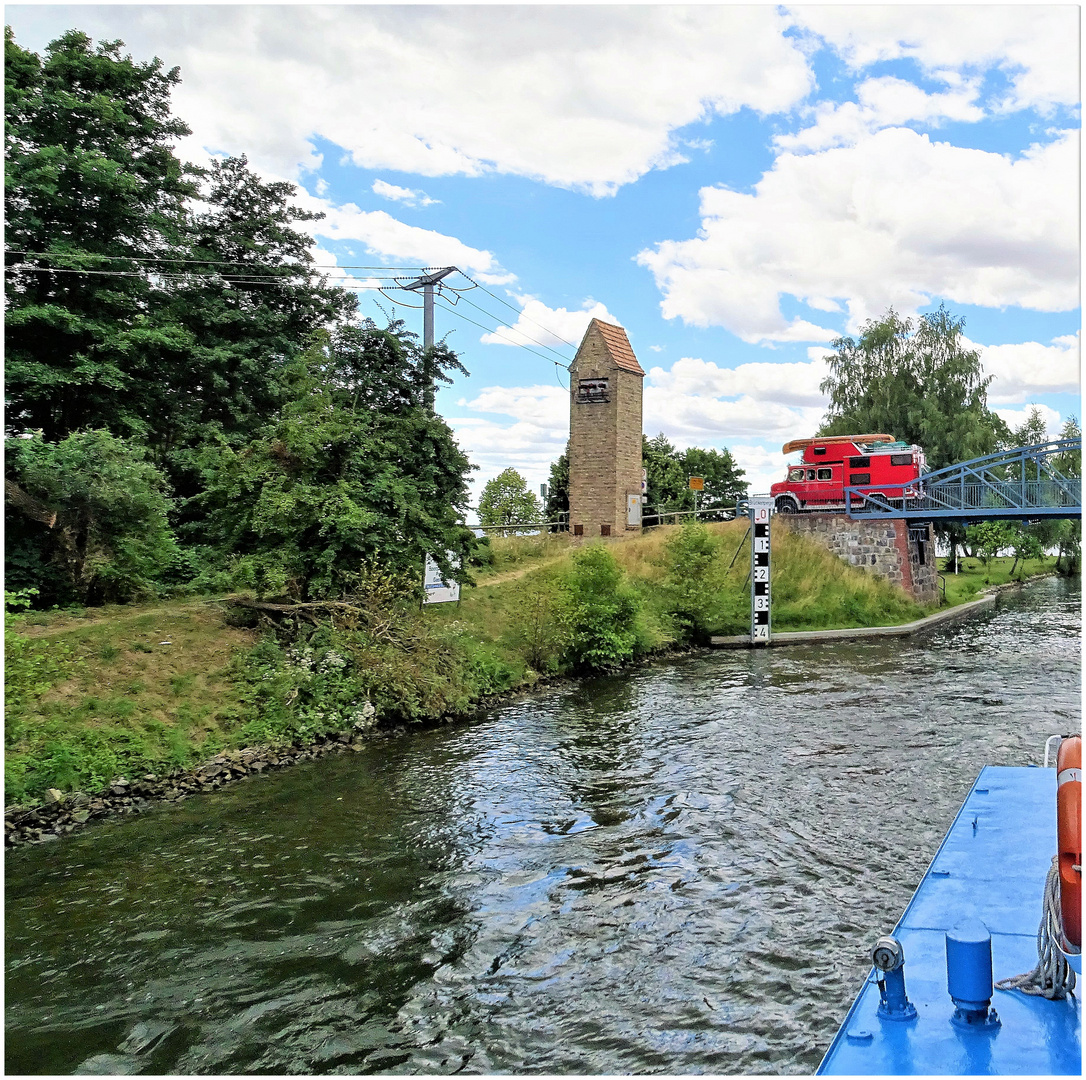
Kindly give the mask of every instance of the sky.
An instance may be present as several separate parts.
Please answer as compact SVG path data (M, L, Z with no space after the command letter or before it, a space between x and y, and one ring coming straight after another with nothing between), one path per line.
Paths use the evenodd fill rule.
M624 326L644 371L644 432L665 434L675 445L729 448L757 493L784 475L783 442L813 434L826 409L824 356L832 341L893 309L912 318L946 304L992 376L988 403L1015 428L1036 405L1053 435L1070 415L1079 417L1079 12L1073 5L672 6L243 6L7 5L17 42L38 52L69 28L124 42L132 56L181 67L173 109L193 130L177 149L188 162L244 153L259 174L297 184L297 203L327 216L311 224L316 262L360 294L360 311L382 324L392 311L422 335L421 299L408 291L373 287L423 266L457 266L436 306L435 327L471 373L439 391L437 406L473 463L472 505L486 481L512 465L537 492L569 436L568 364L592 316Z

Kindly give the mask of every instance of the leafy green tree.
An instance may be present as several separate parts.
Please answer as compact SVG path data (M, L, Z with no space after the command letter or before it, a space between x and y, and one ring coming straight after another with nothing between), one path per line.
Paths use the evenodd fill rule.
M1010 572L1013 577L1019 563L1028 559L1039 559L1044 555L1044 549L1037 527L1031 527L1017 522L1011 524L1008 530L1009 541L1014 553L1014 561Z
M568 529L569 497L569 453L567 444L565 451L550 467L547 498L544 509L545 520L553 522L565 520ZM551 525L551 531L559 531L563 526Z
M881 319L867 321L857 339L844 335L833 342L833 352L828 358L829 374L819 387L831 399L818 435L840 435L883 432L923 447L930 471L996 451L1011 435L1006 423L987 407L987 389L992 377L983 375L979 351L967 348L963 340L964 319L956 319L942 306L916 320L901 318L891 307ZM956 567L957 547L965 539L962 526L950 523L935 526L951 547L951 564Z
M9 503L14 495L16 514L9 514L9 555L14 572L8 583L21 584L19 572L29 565L37 568L36 580L44 579L49 590L39 601L43 603L76 601L86 604L120 602L155 593L182 558L168 523L169 500L166 479L146 457L144 449L130 440L123 440L102 429L75 433L53 444L39 437L8 441ZM44 511L27 515L28 500ZM40 573L48 565L53 573Z
M744 471L737 466L728 450L703 449L694 447L679 452L662 433L651 439L643 438L643 466L647 473L649 512L663 513L694 509L694 493L689 487L689 477L702 476L706 484L698 502L699 508L708 511L735 506L737 496L745 493L748 485L743 479Z
M471 467L444 421L425 406L435 364L443 368L460 363L442 350L418 351L398 323L382 331L370 322L319 334L307 352L288 366L285 375L292 398L250 444L237 451L224 442L205 456L206 493L198 497L207 516L207 535L225 569L218 579L301 600L332 597L349 590L363 564L378 563L393 571L420 572L424 555L433 554L448 579L467 580L466 570L454 570L445 554L451 551L466 566L475 538L462 523L467 507L467 475Z
M187 333L164 316L166 293L154 277L176 268L170 260L186 255L187 201L197 193L196 170L178 161L171 147L190 129L170 113L170 92L179 81L178 69L166 71L158 58L142 64L121 53L122 42L102 42L95 49L87 35L73 29L49 45L43 58L18 46L9 26L5 43L5 172L7 421L9 432L40 431L52 443L85 426L105 426L118 435L145 435L153 412L147 393L164 373L153 364L157 353L185 347Z
M967 541L982 560L987 570L992 558L996 557L999 551L1013 545L1015 539L1013 530L1008 522L992 520L968 526L965 531Z
M535 495L528 490L525 479L511 466L486 483L480 498L478 512L480 523L486 526L500 526L537 523L541 520L541 507ZM503 536L508 531L516 533L519 529L503 530Z
M242 156L213 161L200 191L203 209L193 214L189 227L191 258L200 261L170 289L170 316L184 331L178 350L161 352L162 400L149 439L169 468L181 496L193 494L197 477L193 461L199 446L220 436L235 447L247 441L286 400L285 369L318 329L345 324L358 305L353 293L330 287L312 266L311 239L295 225L323 217L294 207L290 201L296 190L290 183L263 183Z
M925 448L928 465L932 470L995 451L1011 435L1005 423L987 408L987 389L992 377L983 375L978 350L966 348L962 334L964 319L954 319L943 306L917 320L903 319L891 308L882 319L867 322L857 340L845 335L835 341L828 362L830 373L820 386L831 400L818 434L831 435L884 432Z
M1081 520L1062 520L1056 527L1052 542L1057 548L1057 571L1071 576L1078 575L1081 561ZM1053 456L1053 464L1063 477L1081 479L1082 474L1081 461L1081 451L1073 450ZM1077 417L1071 416L1065 422L1058 435L1059 440L1074 439L1081 439L1082 433Z

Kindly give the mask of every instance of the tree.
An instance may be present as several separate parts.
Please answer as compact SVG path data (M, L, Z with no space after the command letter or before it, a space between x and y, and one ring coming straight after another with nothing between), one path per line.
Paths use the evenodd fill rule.
M246 156L213 161L200 191L204 209L192 215L188 235L192 259L202 260L170 288L170 316L184 331L179 351L164 350L159 359L164 378L157 420L148 437L173 476L182 496L194 493L196 447L221 435L232 446L244 445L286 399L284 369L319 329L344 325L358 305L353 293L330 287L312 266L311 239L295 225L324 216L304 211L289 202L297 190L289 183L264 183L248 167Z
M999 551L1012 545L1014 541L1013 531L1009 523L1003 521L991 520L968 526L965 531L966 539L983 562L986 570L992 558L996 557Z
M8 479L9 506L16 512L8 515L8 582L13 586L30 585L43 591L38 603L66 603L73 600L86 604L124 601L154 593L181 557L168 522L167 479L147 459L143 448L100 429L73 434L53 444L39 437L8 441L7 466L13 477Z
M833 352L827 359L830 372L819 388L831 399L818 435L839 435L884 432L923 447L931 470L992 452L1011 435L1005 423L988 409L986 391L992 377L983 375L978 350L965 348L962 336L964 319L955 319L942 307L915 320L901 318L891 307L881 320L869 320L856 340L846 335L833 341Z
M162 349L181 350L187 342L184 330L162 317L167 297L157 276L176 267L170 260L186 255L186 201L196 195L196 170L176 160L171 146L190 129L170 113L170 91L180 81L177 68L165 72L161 60L139 63L121 54L122 42L103 42L93 49L89 36L73 29L49 45L43 59L17 46L10 27L6 29L5 200L7 283L6 346L9 431L40 431L53 442L84 426L105 426L118 435L145 435L153 411L144 394L155 385L154 355Z
M1057 571L1072 576L1078 574L1081 557L1081 520L1063 520L1058 523L1053 540L1057 548ZM1065 477L1080 479L1082 475L1081 460L1081 451L1073 450L1053 456L1052 465ZM1074 439L1081 439L1082 433L1077 417L1071 416L1065 422L1058 436L1059 440Z
M425 405L434 367L460 363L446 350L419 351L397 322L382 331L368 320L360 326L319 333L310 348L284 371L290 399L248 445L237 451L224 441L204 455L206 493L197 498L207 516L206 535L216 550L222 579L300 600L332 597L347 591L365 563L378 563L393 571L420 572L425 553L433 555L448 580L467 581L466 571L454 569L446 555L450 551L465 566L475 538L462 522L467 506L467 474L472 468L446 424Z
M487 526L498 526L532 524L540 521L541 507L534 494L528 491L525 479L511 466L486 483L480 498L478 511L480 523ZM503 529L503 536L508 531ZM514 533L520 530L512 529Z
M1014 561L1010 572L1013 577L1019 562L1029 559L1039 559L1044 555L1044 549L1037 528L1016 522L1011 524L1008 530L1009 542L1014 552Z
M603 544L593 544L574 554L572 572L564 583L566 637L564 660L571 668L585 670L604 670L616 667L630 660L638 650L642 638L641 615L642 603L640 595L630 585L612 553Z
M293 184L261 182L243 156L214 161L207 170L181 164L171 145L190 130L170 113L170 94L180 78L177 68L165 73L159 59L141 64L122 54L120 41L93 45L86 35L73 31L49 46L44 60L18 46L7 31L7 242L22 253L9 257L7 340L10 432L41 430L50 441L89 425L143 438L183 499L197 492L196 458L199 446L221 437L237 448L249 440L286 400L282 372L318 329L345 323L358 306L354 294L330 287L312 266L311 240L297 225L321 217L292 206Z
M826 357L830 372L819 388L831 399L818 435L842 435L883 432L924 448L929 471L996 451L1011 436L1007 425L987 407L987 389L992 377L983 375L978 350L965 348L962 333L965 319L956 319L942 306L916 320L901 318L891 307L881 319L866 322L857 340L845 335L833 341L833 353ZM965 539L961 525L947 523L935 527L949 542L952 562L956 568L957 545Z
M565 451L550 467L547 499L545 503L544 514L545 519L550 522L558 522L564 519L568 530L569 496L569 452L568 442ZM552 524L551 531L557 532L563 527L558 524Z
M737 496L744 494L748 485L742 478L745 472L737 466L728 450L703 449L694 447L679 452L662 433L650 440L643 436L643 465L646 471L649 504L658 514L694 509L694 493L689 487L689 476L704 477L705 486L698 503L699 508L708 511L735 506Z

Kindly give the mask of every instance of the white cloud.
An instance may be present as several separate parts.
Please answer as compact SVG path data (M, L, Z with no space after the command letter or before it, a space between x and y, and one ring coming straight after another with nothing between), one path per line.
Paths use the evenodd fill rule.
M854 144L867 135L883 128L915 122L937 125L944 120L976 122L984 118L984 111L974 103L978 87L975 83L941 94L930 94L910 82L892 76L866 80L857 87L858 102L823 102L815 110L816 124L794 134L780 134L773 140L780 149L801 152Z
M472 273L488 274L487 281L508 280L491 252L474 248L454 237L401 222L384 211L362 211L354 202L340 205L299 190L293 201L304 209L324 213L324 220L305 222L307 229L319 237L338 242L358 241L365 245L368 251L385 260L399 260L401 264L431 266L455 265Z
M989 401L998 404L1022 403L1039 394L1065 393L1076 394L1080 392L1080 359L1079 334L1056 338L1051 345L1029 342L988 346L968 343L970 347L980 350L984 370L995 377L988 390Z
M906 128L888 128L861 140L856 146L803 155L782 154L749 195L714 186L701 189L702 226L696 239L663 242L636 257L651 270L663 294L662 314L699 326L722 325L747 341L830 340L835 335L796 318L789 324L779 308L783 293L824 306L827 299L846 303L851 331L892 304L907 315L939 295L952 302L1001 307L1014 305L1045 311L1071 310L1078 303L1078 138L1066 131L1048 145L1032 148L1017 159L937 142Z
M592 318L617 325L622 325L607 309L604 304L588 299L584 301L581 309L551 308L532 296L522 295L514 297L521 306L521 311L514 326L501 326L497 332L484 334L480 340L487 344L512 345L543 345L569 352L570 345L575 352Z
M481 412L505 415L549 431L563 430L563 440L568 436L570 400L569 391L557 385L536 385L528 387L487 387L472 400L461 399L457 405Z
M485 483L508 467L516 468L527 480L532 491L538 493L540 483L547 482L550 464L564 452L568 436L569 392L558 386L537 385L526 387L487 387L472 400L460 399L458 407L511 418L511 423L476 417L447 418L463 451L479 469L471 478L472 505L476 505Z
M1078 100L1078 8L1073 5L873 5L801 6L789 10L794 19L832 45L856 72L880 61L913 58L927 74L953 85L964 75L976 75L992 67L1000 69L1010 84L1007 91L994 105L998 109L1036 108L1043 111L1055 105L1074 105Z
M1019 409L997 408L992 410L1003 419L1012 430L1019 428L1028 420L1033 409L1037 409L1045 425L1047 438L1052 439L1056 438L1063 424L1063 419L1059 412L1045 405L1030 403Z
M398 186L379 179L374 179L371 190L379 196L394 201L401 202L410 207L423 207L440 204L440 200L432 198L423 191Z
M644 430L649 436L661 432L679 446L734 446L736 440L788 439L816 427L824 411L825 399L817 387L824 374L824 365L820 358L809 363L747 363L728 369L698 358L682 358L666 371L656 366L648 372L644 390Z
M819 384L826 376L826 367L820 358L808 363L781 363L761 362L741 364L733 368L722 368L714 363L695 358L681 358L667 371L655 366L648 373L648 383L655 391L672 394L718 397L737 397L742 395L754 400L796 406L824 406L826 398L819 389Z
M328 278L330 284L351 290L371 290L381 286L387 287L390 283L375 277L358 277L349 270L339 267L336 254L317 246L312 246L309 251L320 274Z
M729 449L737 463L745 472L744 480L749 484L748 492L752 494L768 493L772 484L783 479L786 462L779 446L768 447L764 445L740 443L729 445Z
M123 38L136 56L160 55L181 68L184 81L175 94L175 110L193 127L197 145L234 153L244 150L263 169L295 178L321 164L316 135L341 148L360 166L429 176L502 172L605 195L646 173L685 160L677 128L748 107L766 115L790 110L813 88L813 77L802 49L784 33L791 20L772 6L408 6L359 4L334 6L182 5L87 5L14 20L55 34L76 23L97 37Z

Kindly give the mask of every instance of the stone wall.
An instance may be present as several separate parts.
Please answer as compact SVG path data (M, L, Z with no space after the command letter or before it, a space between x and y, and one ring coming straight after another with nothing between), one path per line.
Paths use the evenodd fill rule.
M792 515L774 515L774 523L810 535L850 565L863 567L905 590L920 603L933 602L939 594L938 577L935 562L934 536L930 525L911 528L905 519L893 518L854 521L845 515L815 513Z

